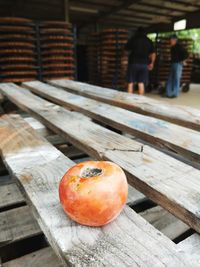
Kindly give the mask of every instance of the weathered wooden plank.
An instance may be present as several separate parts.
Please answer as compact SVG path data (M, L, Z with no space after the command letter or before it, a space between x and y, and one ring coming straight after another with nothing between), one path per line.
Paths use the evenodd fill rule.
M43 124L34 118L32 117L25 117L24 120L35 130L42 136L45 137L49 136L51 133Z
M36 267L61 267L62 265L61 263L53 251L50 247L46 247L48 248L41 249L32 253L26 255L16 259L10 261L3 264L2 267L27 267L31 266Z
M200 238L199 234L194 234L192 235L181 242L177 245L178 249L178 250L182 255L185 259L186 257L190 260L192 260L198 264L199 267L200 265L200 252L199 254L200 248Z
M28 206L24 206L22 207L21 207L2 212L0 214L0 247L6 244L17 241L40 234L42 232L41 231L36 221L33 216L30 212L30 210Z
M159 118L194 129L200 131L200 110L189 107L184 106L172 105L155 100L152 99L145 96L139 96L135 94L129 94L124 92L120 92L115 90L94 86L84 83L77 82L65 80L52 80L48 82L53 85L61 87L69 91L98 100L100 100L110 104L125 108L126 109L140 113L145 115L149 115L154 117Z
M61 107L42 99L23 89L11 84L1 84L0 87L2 92L12 101L24 110L34 115L48 127L57 133L59 133L73 144L94 158L114 161L125 170L129 179L129 183L141 192L158 204L166 209L186 223L194 229L200 232L200 218L199 214L200 206L199 200L200 180L200 171L169 156L153 148L130 139L109 130L101 126L89 121L87 123L77 118L75 114Z
M25 200L18 188L16 184L14 183L9 184L0 186L0 209L8 207L13 205L25 203Z
M155 228L159 230L172 240L176 238L188 230L189 230L189 226L179 220L174 216L164 209L158 206L153 208L152 208L140 213L140 215L153 225Z
M0 103L2 103L4 99L4 97L0 92Z
M200 137L199 132L161 120L139 114L117 107L112 106L98 101L66 92L63 90L38 81L24 83L24 86L40 96L47 98L47 99L65 107L73 109L102 122L118 129L124 132L125 131L150 143L159 147L171 150L178 154L198 163L200 163Z
M194 266L182 258L176 250L176 245L148 223L140 216L126 206L118 218L112 223L101 228L97 227L92 228L79 225L71 221L64 213L59 202L58 195L58 184L63 174L73 163L51 145L41 138L23 121L18 117L13 115L11 116L4 116L0 120L0 149L5 162L11 173L15 173L32 207L40 225L57 254L67 263L71 266L91 267L110 266L145 266L143 267L162 266ZM10 139L15 134L15 138L10 143Z
M24 120L35 130L42 136L44 137L50 142L54 145L59 145L65 143L67 142L63 139L63 138L59 136L54 134L53 132L48 129L40 122L34 118L32 117L25 117Z

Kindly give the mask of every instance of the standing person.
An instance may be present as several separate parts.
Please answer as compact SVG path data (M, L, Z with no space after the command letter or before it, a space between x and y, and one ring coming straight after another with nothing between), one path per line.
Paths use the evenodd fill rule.
M145 91L144 84L148 84L148 72L153 69L156 56L154 48L153 43L146 35L144 28L140 27L137 31L135 35L131 37L129 41L127 43L125 49L129 51L130 51L128 66L128 93L133 93L134 83L138 83L138 88L140 96L141 95L143 95Z
M188 57L188 53L186 49L178 42L178 37L174 34L173 34L170 39L171 51L171 68L168 80L167 79L166 92L166 96L170 98L173 98L178 96L179 94L181 78L182 77L183 63Z

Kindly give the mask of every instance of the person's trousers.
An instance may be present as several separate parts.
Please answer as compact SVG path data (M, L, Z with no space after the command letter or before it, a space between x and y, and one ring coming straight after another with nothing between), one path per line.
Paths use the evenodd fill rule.
M183 67L182 63L172 63L172 64L169 76L167 83L166 90L166 95L169 97L175 96L176 98L179 95L180 87L181 78L182 74Z

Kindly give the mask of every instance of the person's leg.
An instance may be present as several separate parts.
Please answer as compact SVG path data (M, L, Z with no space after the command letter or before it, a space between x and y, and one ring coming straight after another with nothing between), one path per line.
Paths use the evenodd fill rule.
M144 95L145 92L144 83L140 83L142 82L138 83L138 94L140 95Z
M133 93L134 91L134 82L133 84L134 79L133 81L134 77L133 78L134 74L134 69L133 64L129 64L128 68L127 79L128 84L127 85L127 92L129 93Z
M131 83L128 83L127 90L128 93L133 93L134 90L133 89L134 85L133 82L129 82Z
M174 85L173 92L173 96L178 97L180 90L180 85L182 73L183 65L180 63L176 63L175 70Z
M138 94L140 95L144 95L145 91L145 84L148 84L148 74L149 76L148 70L148 66L145 64L139 64L138 67L138 74L137 78L138 84Z
M173 63L170 70L170 73L167 81L166 88L166 95L167 97L171 97L172 96L173 88L173 82L174 72L174 68Z

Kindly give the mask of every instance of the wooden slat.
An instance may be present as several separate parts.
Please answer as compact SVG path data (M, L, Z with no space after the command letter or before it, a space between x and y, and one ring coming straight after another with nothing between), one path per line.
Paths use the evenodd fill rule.
M3 264L2 267L27 267L31 266L36 267L60 267L62 266L61 263L54 253L52 249L49 247L42 249L26 255L16 259L10 261Z
M1 93L0 95L0 103L2 103L4 99L3 95Z
M176 245L164 236L128 207L125 207L123 211L117 219L112 223L101 228L95 227L96 228L85 227L72 222L64 213L59 202L58 195L58 184L63 174L73 163L51 145L41 138L23 121L16 115L4 116L0 119L1 137L0 147L4 160L9 168L10 172L14 172L26 194L38 220L49 241L53 247L66 263L71 263L68 265L85 267L94 266L143 266L147 267L156 266L192 266L176 253ZM11 142L9 141L15 132L15 139ZM5 144L5 138L7 138L7 142ZM23 131L18 130L23 128Z
M144 96L140 96L133 94L132 95L124 92L120 92L115 90L104 88L83 83L70 81L66 80L52 80L48 82L52 84L52 85L59 86L69 91L98 100L100 100L110 104L125 108L129 110L137 112L145 115L149 115L182 125L200 131L200 111L191 107L179 106L172 105L155 100Z
M40 96L47 98L47 99L65 107L73 109L111 126L134 135L152 144L162 148L164 147L193 161L200 163L200 137L199 132L161 120L149 117L139 114L117 107L102 103L101 102L84 97L72 94L44 83L37 81L23 83L24 86Z
M12 184L2 185L0 187L0 209L8 207L14 205L18 205L26 202L24 198L20 192L16 184L14 183L10 183Z
M22 109L34 115L52 130L60 134L70 142L91 156L98 159L104 159L112 161L121 166L126 172L128 176L130 184L158 204L166 209L200 233L199 199L200 181L200 171L148 146L122 136L92 122L80 120L75 114L61 107L40 98L34 95L26 90L11 84L1 84L0 87L2 92L12 101Z
M40 234L42 232L41 231L37 223L32 215L28 206L24 206L22 207L21 207L2 212L0 214L0 247L6 244L17 241Z
M197 266L200 266L200 252L199 254L200 248L200 236L198 234L194 234L192 235L181 242L177 245L178 249L178 250L182 255L185 259L186 257L190 260L194 260L192 261L196 262Z
M50 135L50 131L41 123L39 121L32 117L27 117L23 119L34 129L38 132L41 136L46 137L49 135Z
M188 230L189 230L189 226L186 225L186 224L179 220L174 216L164 209L158 206L153 208L152 208L140 213L140 215L153 225L155 228L159 230L172 240L176 238Z

